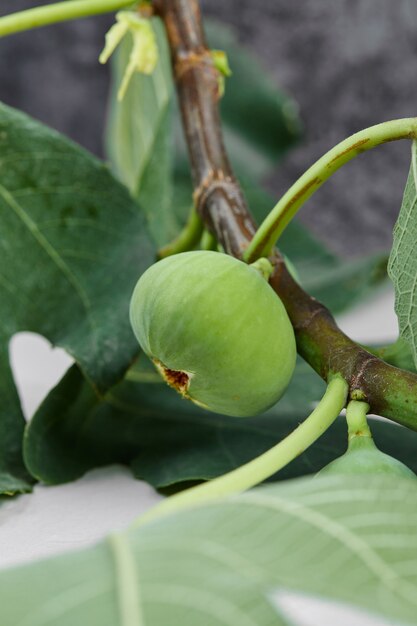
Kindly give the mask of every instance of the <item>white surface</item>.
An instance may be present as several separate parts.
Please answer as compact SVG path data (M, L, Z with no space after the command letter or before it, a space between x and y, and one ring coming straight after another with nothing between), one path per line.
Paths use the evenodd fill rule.
M359 343L371 344L372 343L388 343L396 340L398 336L398 324L396 315L394 309L394 289L389 287L373 295L369 301L356 307L347 313L342 315L337 318L338 325L346 334Z
M272 602L279 610L284 617L292 621L289 623L300 626L396 626L391 620L387 621L386 620L371 614L366 611L353 607L341 602L329 601L316 597L285 590L272 593L270 597Z
M11 365L13 370L15 382L19 393L24 414L26 419L30 419L42 400L53 387L57 384L65 372L74 361L60 348L52 348L50 343L42 337L33 333L23 332L13 336L9 346Z
M0 568L25 562L58 553L78 549L94 543L111 532L124 529L134 519L157 502L160 498L150 486L143 482L134 480L128 469L117 466L92 471L76 482L58 486L36 486L34 493L21 496L0 506Z
M111 467L91 472L82 479L70 484L54 487L36 486L34 493L13 499L0 507L0 568L94 543L110 531L125 528L138 515L155 504L160 497L147 485L134 479L125 468ZM27 333L23 333L13 339L11 346L12 362L26 417L30 417L48 390L56 384L72 361L60 350L52 348L43 338ZM373 342L394 340L397 335L397 324L393 308L393 295L390 290L379 294L370 302L339 318L340 327L355 340Z

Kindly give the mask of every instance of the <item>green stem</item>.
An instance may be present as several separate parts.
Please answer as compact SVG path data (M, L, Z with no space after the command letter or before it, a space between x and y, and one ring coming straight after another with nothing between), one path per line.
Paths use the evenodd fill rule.
M209 231L205 229L202 235L201 240L200 247L202 250L217 251L218 249L218 245L216 237Z
M263 278L268 282L274 270L272 263L265 257L261 257L254 262L250 266L258 271Z
M372 438L371 432L367 422L367 414L370 408L366 402L353 400L348 403L346 414L346 418L348 426L348 435L349 441L354 438L359 436Z
M133 0L65 0L65 1L50 5L41 6L11 14L0 18L0 37L35 28L69 20L101 14L118 10L136 4Z
M197 245L201 237L203 230L203 222L193 206L188 219L187 222L182 230L174 240L159 250L158 257L160 259L182 252L191 250Z
M417 118L406 118L379 124L363 130L344 140L328 152L309 168L282 197L262 223L245 251L244 260L249 263L262 256L269 256L277 240L299 209L314 193L327 180L341 167L358 155L379 145L388 142L401 139L415 139L417 135Z
M142 516L134 523L135 527L140 526L152 520L179 510L227 496L245 491L257 485L271 476L284 467L299 455L319 438L335 420L345 405L348 391L348 385L344 379L337 375L330 380L324 395L318 405L306 420L284 439L272 448L255 459L228 473L210 481L192 488L166 499L149 512Z

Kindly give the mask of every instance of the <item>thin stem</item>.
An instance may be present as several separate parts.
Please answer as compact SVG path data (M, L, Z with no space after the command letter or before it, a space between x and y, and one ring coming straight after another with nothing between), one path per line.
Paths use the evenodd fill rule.
M187 222L182 230L174 240L159 250L158 255L160 259L185 251L192 250L198 243L202 235L204 226L201 218L193 206L188 219Z
M167 499L136 521L133 526L140 526L152 520L184 508L242 492L255 486L267 479L284 467L311 445L324 433L335 420L345 405L347 396L348 388L347 382L338 375L330 380L325 393L318 405L306 420L284 439L272 448L253 460L222 476L173 496Z
M51 5L41 6L11 14L0 18L0 37L31 29L56 23L110 12L134 5L135 2L131 0L67 0Z
M346 418L348 426L348 435L349 441L353 438L360 436L372 438L371 432L367 422L367 414L370 408L366 402L353 400L349 402L346 411Z
M262 256L269 256L281 234L300 208L338 169L358 155L379 145L388 142L401 139L415 139L417 135L417 118L407 118L385 122L368 128L353 135L341 142L323 156L306 171L282 197L260 226L244 253L244 258L248 263Z
M202 250L206 250L217 251L218 249L218 243L216 237L208 230L206 229L205 228L201 238L200 247Z
M257 270L263 278L268 282L274 270L272 263L265 257L261 257L251 264L251 267Z

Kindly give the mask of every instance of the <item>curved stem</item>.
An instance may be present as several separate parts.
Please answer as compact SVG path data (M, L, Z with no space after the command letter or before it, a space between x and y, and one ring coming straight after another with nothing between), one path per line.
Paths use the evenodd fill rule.
M101 14L118 10L136 4L131 0L65 0L65 1L50 5L41 6L11 14L0 18L0 37L35 28L69 20Z
M353 400L349 402L346 411L346 418L348 426L348 437L349 441L354 438L359 436L372 438L371 432L367 422L367 414L370 408L366 402Z
M277 240L299 209L313 194L327 180L341 167L358 155L379 145L388 142L401 139L415 139L417 135L417 118L406 118L386 122L370 127L354 134L337 145L323 156L306 171L282 197L262 223L249 244L244 254L244 259L250 263L262 256L269 256L272 251Z
M170 497L142 516L134 523L135 527L140 526L152 520L173 512L202 503L245 491L257 485L271 476L284 467L299 455L319 438L335 420L345 405L348 391L348 385L344 379L337 375L330 380L324 395L318 405L306 420L284 439L272 448L253 460L217 478Z
M160 259L182 252L192 250L198 243L202 234L204 225L199 215L193 206L188 219L187 222L182 230L174 240L159 250L158 257Z

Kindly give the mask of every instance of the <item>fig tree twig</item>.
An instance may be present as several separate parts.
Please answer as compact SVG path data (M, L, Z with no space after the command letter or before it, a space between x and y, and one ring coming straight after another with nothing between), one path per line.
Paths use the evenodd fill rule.
M197 0L154 0L154 10L164 21L170 47L174 74L189 154L195 191L194 196L197 209L207 227L216 237L226 252L242 259L256 228L239 185L234 176L224 148L218 108L218 75L206 44ZM373 412L417 430L417 375L390 366L355 343L338 328L330 312L301 288L290 275L281 256L275 251L272 260L276 268L269 282L283 301L295 330L298 352L327 382L337 372L349 383L349 399L366 401Z
M156 0L153 5L155 12L161 15L165 23L171 52L174 75L176 83L184 130L188 147L194 186L194 199L197 209L208 227L222 243L227 252L240 258L253 235L255 231L255 224L248 210L244 196L233 174L224 146L217 103L219 96L218 70L214 66L212 57L206 45L201 22L198 1Z

